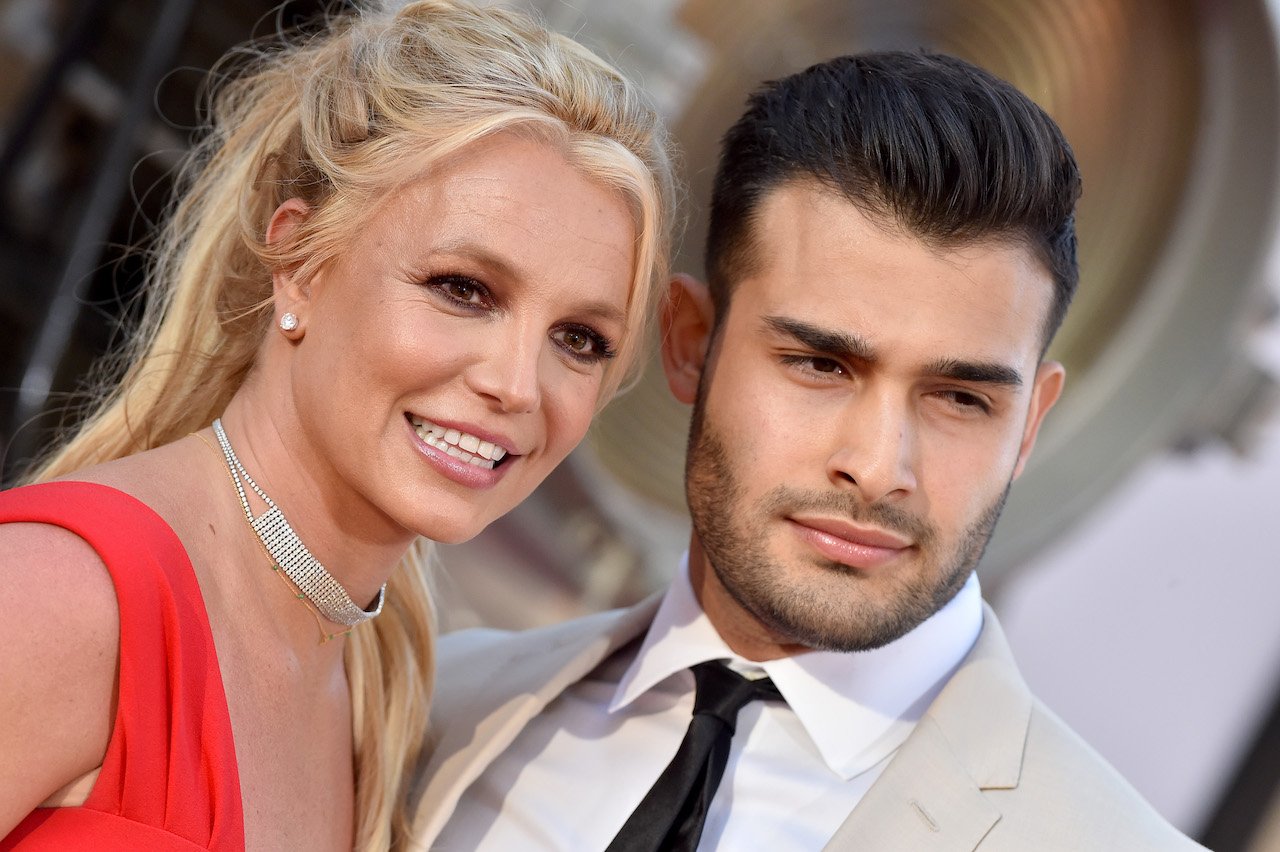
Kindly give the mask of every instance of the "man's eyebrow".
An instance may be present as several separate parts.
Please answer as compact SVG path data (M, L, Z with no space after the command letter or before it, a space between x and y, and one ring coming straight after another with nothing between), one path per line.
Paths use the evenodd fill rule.
M954 359L941 359L930 364L924 372L928 375L975 383L1019 387L1024 383L1021 375L1015 368L992 362L973 362Z
M874 350L866 340L852 333L826 329L795 319L777 316L766 316L762 322L777 333L793 339L810 350L851 360L875 361Z
M853 333L826 329L796 319L777 316L766 316L763 322L775 332L794 340L812 351L845 359L873 363L876 359L873 347L863 338ZM1021 374L1013 367L993 362L975 362L945 357L929 364L924 371L926 375L981 384L1019 387L1024 383Z

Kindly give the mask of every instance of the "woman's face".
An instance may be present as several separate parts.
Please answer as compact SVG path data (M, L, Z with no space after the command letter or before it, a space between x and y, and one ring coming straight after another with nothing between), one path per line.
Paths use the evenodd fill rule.
M301 336L290 357L288 385L318 487L354 495L359 506L403 529L449 543L467 540L527 496L583 437L599 401L609 356L620 348L633 269L634 223L621 195L584 177L553 146L512 136L499 136L476 145L384 197L347 250L308 281L285 286L297 295Z

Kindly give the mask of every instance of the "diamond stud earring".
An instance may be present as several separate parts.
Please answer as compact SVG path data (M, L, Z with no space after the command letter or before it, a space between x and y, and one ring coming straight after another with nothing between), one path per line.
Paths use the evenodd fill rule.
M279 321L279 326L282 331L287 332L291 332L297 329L299 325L299 321L297 315L291 312L286 312L281 317Z

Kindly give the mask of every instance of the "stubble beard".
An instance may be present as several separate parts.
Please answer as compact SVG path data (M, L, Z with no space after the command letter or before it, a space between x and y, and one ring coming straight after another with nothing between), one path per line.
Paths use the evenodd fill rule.
M890 505L866 504L849 492L813 492L778 486L766 494L756 506L745 506L744 491L726 445L704 421L702 392L694 409L686 467L686 492L693 528L712 571L733 600L780 641L815 649L848 652L868 650L884 646L905 635L948 603L964 584L981 559L1008 495L1008 485L947 553L939 552L937 531L925 521ZM903 533L913 540L917 558L925 561L918 573L887 567L886 585L875 586L854 569L829 560L813 582L795 583L768 552L767 521L801 510L820 510Z

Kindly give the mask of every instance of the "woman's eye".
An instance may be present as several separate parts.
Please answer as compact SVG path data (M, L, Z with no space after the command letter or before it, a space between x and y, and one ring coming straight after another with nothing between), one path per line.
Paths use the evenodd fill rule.
M492 302L487 290L482 284L466 276L450 276L434 276L428 283L450 300L465 305L479 307L486 306Z
M570 326L556 330L551 335L553 340L572 357L585 363L589 363L611 358L615 354L612 348L603 336L585 327Z
M475 301L479 293L478 288L471 284L460 282L455 282L448 285L450 294L461 301L471 302Z
M561 344L573 351L581 353L587 353L591 351L593 346L593 341L585 334L579 331L569 330L561 333Z

